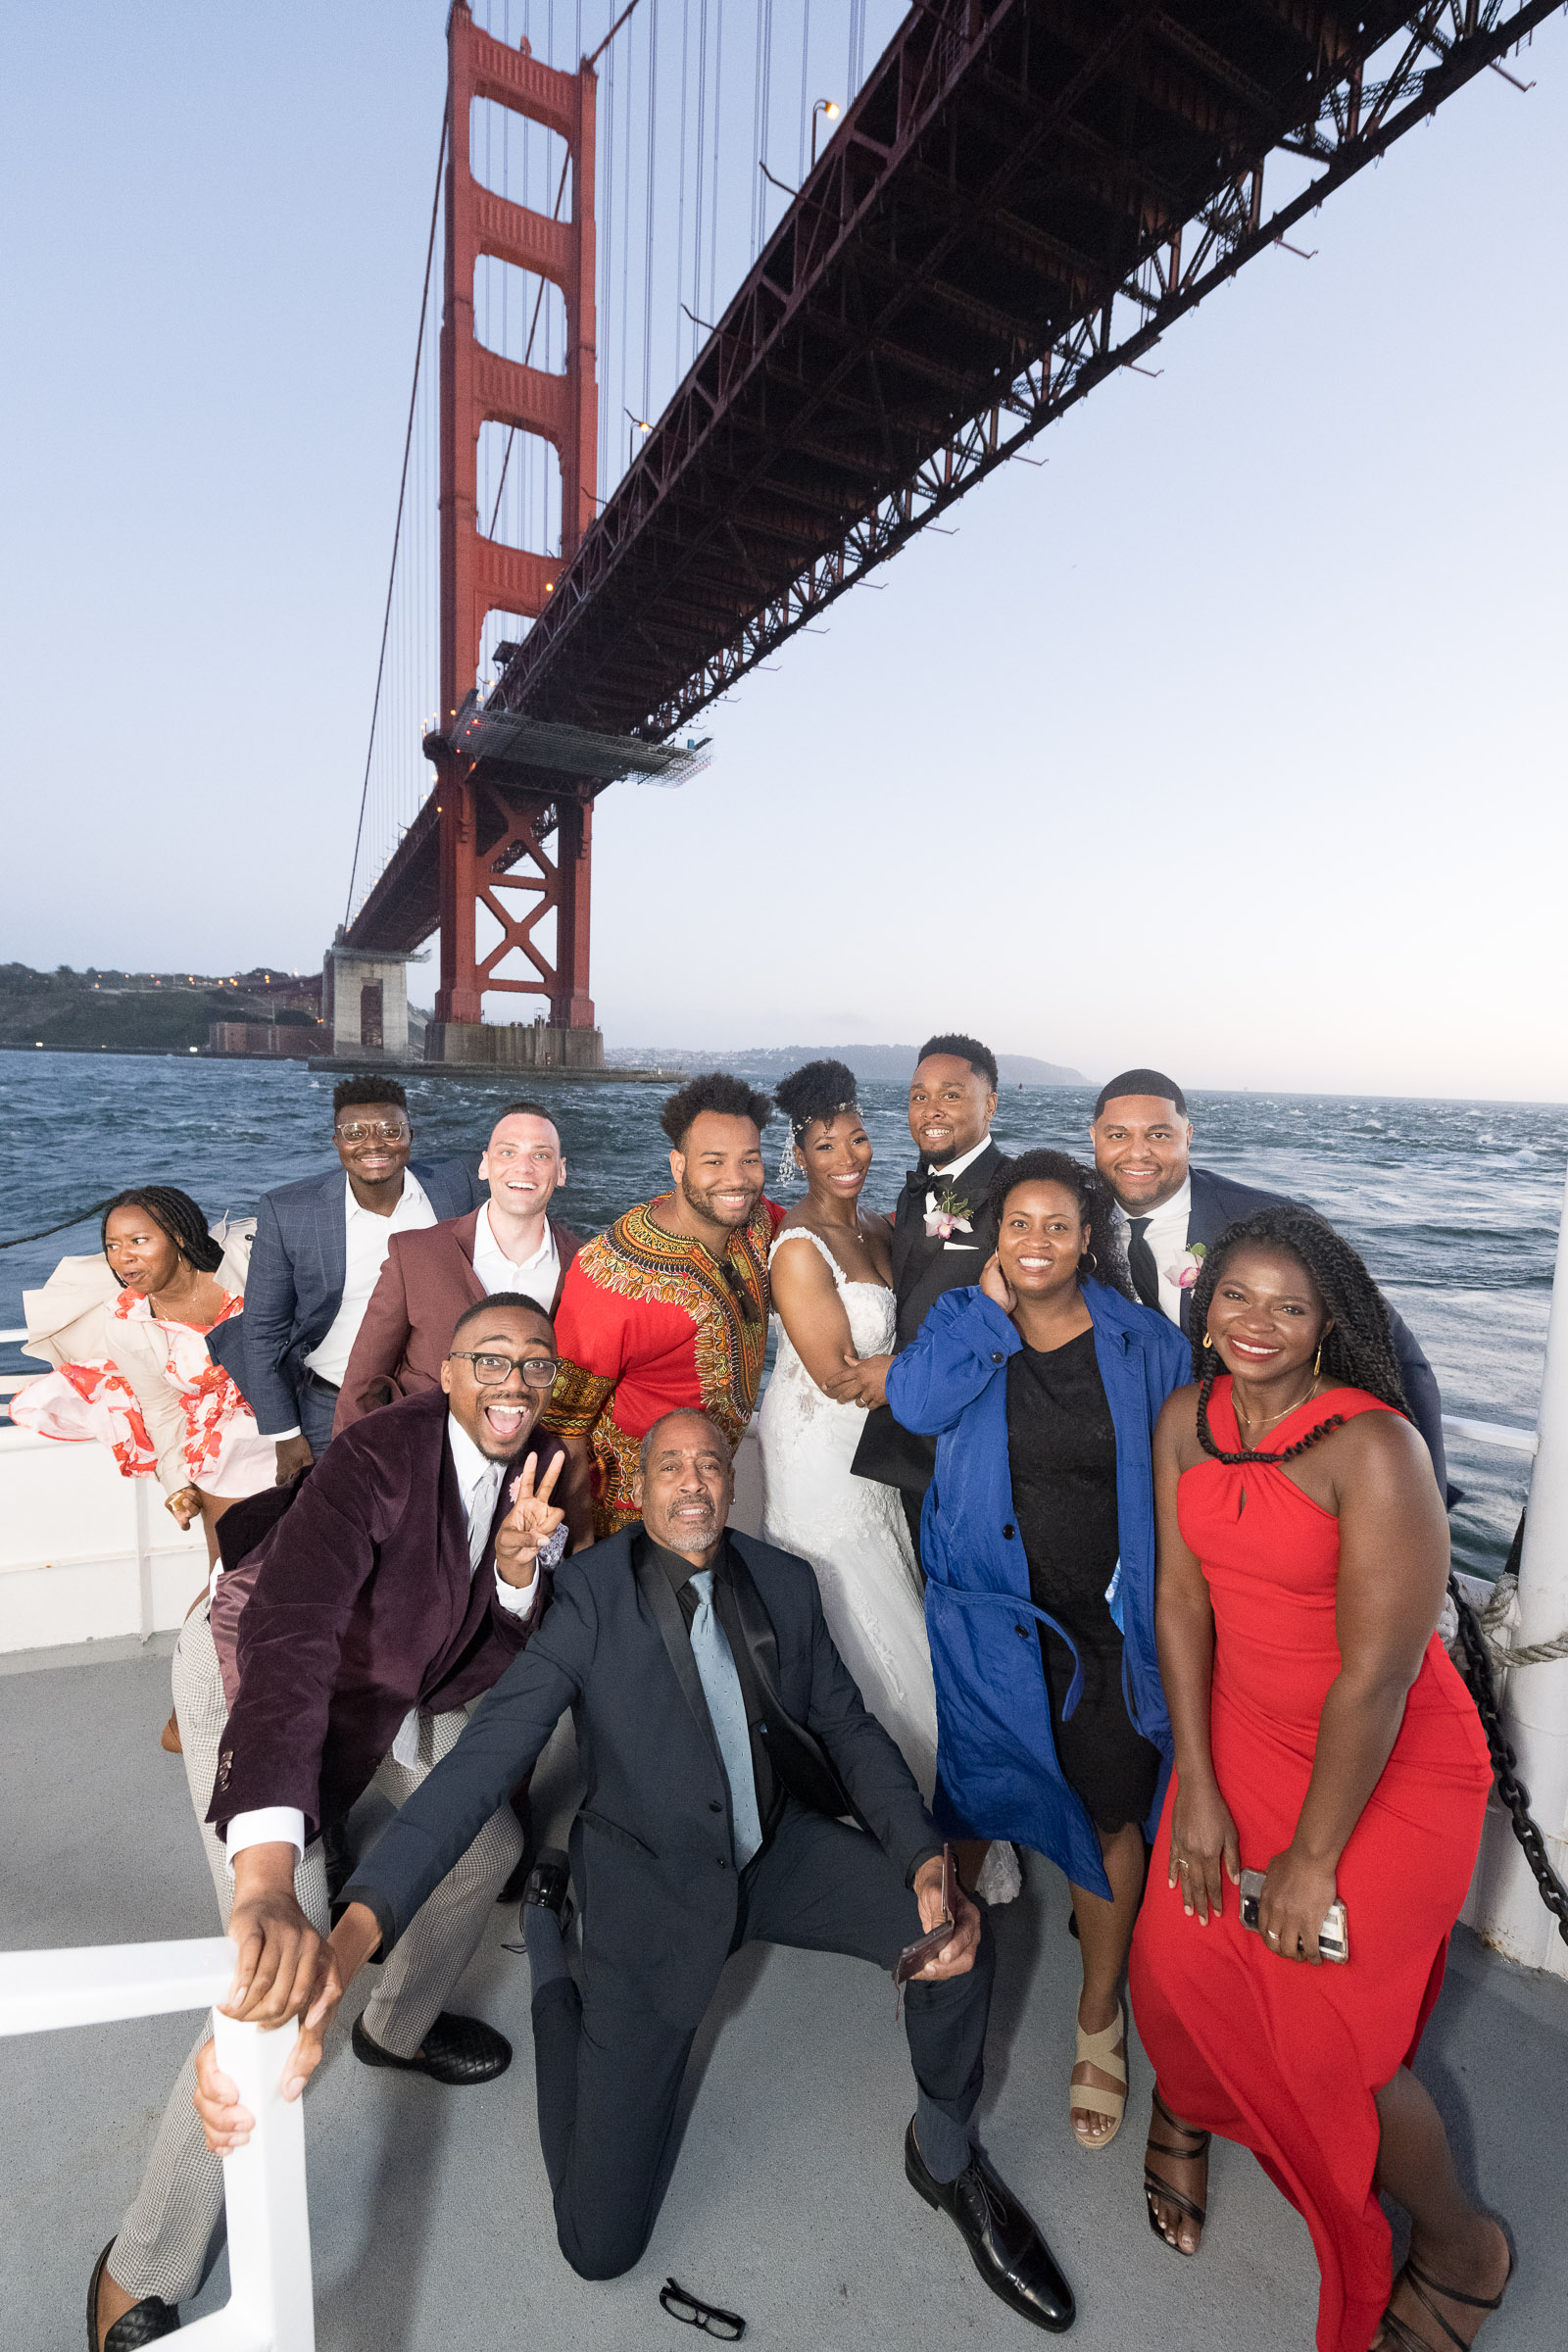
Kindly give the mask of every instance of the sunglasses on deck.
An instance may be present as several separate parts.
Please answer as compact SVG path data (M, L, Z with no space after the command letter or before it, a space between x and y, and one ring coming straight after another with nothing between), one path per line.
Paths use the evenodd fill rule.
M454 1351L450 1360L467 1361L473 1364L476 1382L481 1386L501 1385L514 1369L526 1385L536 1389L549 1389L553 1386L560 1369L562 1358L547 1356L517 1359L499 1353L465 1351Z
M681 2287L671 2277L660 2291L659 2299L662 2306L668 2314L721 2340L738 2341L745 2333L746 2323L739 2315L704 2303Z

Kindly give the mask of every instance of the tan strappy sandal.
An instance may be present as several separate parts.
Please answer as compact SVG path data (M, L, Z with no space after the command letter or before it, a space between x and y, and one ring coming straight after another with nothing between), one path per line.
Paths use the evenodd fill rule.
M1118 2004L1117 2016L1109 2027L1094 2034L1078 2026L1074 2069L1086 2064L1108 2076L1120 2075L1120 2088L1072 2081L1069 2084L1069 2122L1074 2108L1112 2119L1108 2131L1091 2135L1072 2126L1074 2140L1086 2152L1098 2152L1111 2143L1119 2130L1125 2108L1128 2081L1126 2058L1127 2016L1124 2004Z

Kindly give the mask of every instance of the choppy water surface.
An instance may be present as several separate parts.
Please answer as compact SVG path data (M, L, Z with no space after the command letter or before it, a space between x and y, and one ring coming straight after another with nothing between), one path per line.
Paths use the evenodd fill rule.
M1568 1141L1568 1106L1217 1093L1193 1098L1198 1161L1312 1201L1354 1242L1428 1349L1451 1413L1531 1425L1536 1413ZM294 1066L130 1056L5 1053L0 1065L0 1239L33 1230L132 1182L175 1182L197 1197L210 1216L250 1213L262 1190L330 1164L330 1079ZM561 1209L580 1230L595 1230L668 1180L655 1087L554 1083L548 1096L565 1143L569 1181ZM1527 1458L1451 1441L1449 1469L1467 1494L1452 1522L1460 1564L1495 1571L1511 1535L1526 1485ZM408 1082L419 1155L478 1151L507 1086L436 1078ZM1006 1149L1048 1144L1082 1152L1092 1098L1084 1089L1025 1088L1004 1096L995 1132ZM891 1205L912 1156L900 1087L870 1085L861 1103L877 1155L868 1194L878 1205ZM22 1322L21 1290L43 1281L62 1252L95 1248L93 1229L0 1252L0 1328ZM9 1347L0 1352L6 1372L27 1368Z

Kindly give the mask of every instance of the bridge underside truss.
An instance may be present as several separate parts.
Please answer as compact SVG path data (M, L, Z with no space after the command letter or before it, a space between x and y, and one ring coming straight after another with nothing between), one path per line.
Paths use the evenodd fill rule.
M1374 0L1355 18L1307 0L923 0L897 33L612 499L558 574L546 608L509 661L484 710L659 741L679 728L1118 368L1143 365L1167 328L1522 39L1564 0ZM413 947L434 927L436 829L425 810L367 903L350 935ZM573 804L585 809L602 785L578 786Z
M1540 23L1562 0L1446 0L1414 12L1401 0L1345 18L1312 0L935 0L910 15L497 686L507 707L658 737L681 725L1117 368L1142 362L1171 324ZM1267 209L1264 174L1285 188Z

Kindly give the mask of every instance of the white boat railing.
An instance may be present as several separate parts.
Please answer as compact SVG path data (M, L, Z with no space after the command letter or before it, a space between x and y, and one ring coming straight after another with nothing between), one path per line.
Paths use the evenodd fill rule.
M187 2352L315 2352L314 2314L302 2103L284 2101L279 2089L283 2062L298 2036L295 2025L269 2033L214 2013L217 2059L257 2122L248 2146L223 2160L231 2293L224 2308L180 2329ZM227 1938L194 1940L0 1954L0 2035L11 2035L205 2008L225 1995L237 1955Z

